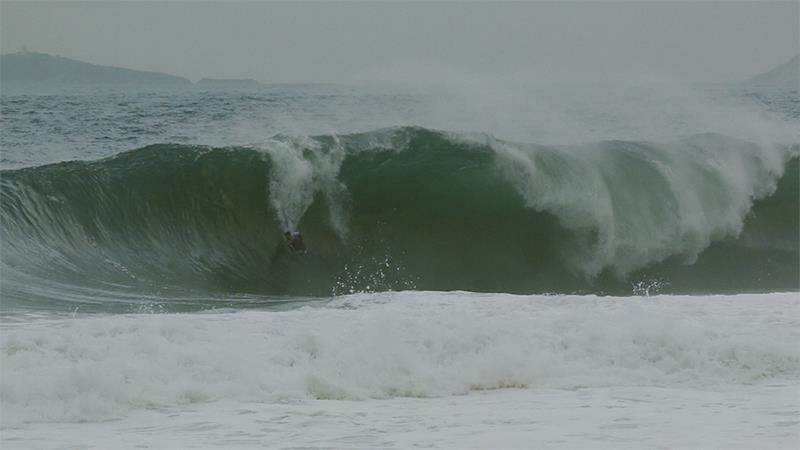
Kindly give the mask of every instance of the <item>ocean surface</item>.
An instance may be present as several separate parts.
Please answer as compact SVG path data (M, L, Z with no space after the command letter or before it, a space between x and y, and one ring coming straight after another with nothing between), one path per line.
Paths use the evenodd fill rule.
M0 95L0 439L3 448L616 448L797 448L800 444L800 125L800 96L797 91L756 91L734 86L614 85L498 86L481 82L444 86L273 85L219 89L202 88L3 86ZM293 252L283 239L285 232L301 232L306 249Z

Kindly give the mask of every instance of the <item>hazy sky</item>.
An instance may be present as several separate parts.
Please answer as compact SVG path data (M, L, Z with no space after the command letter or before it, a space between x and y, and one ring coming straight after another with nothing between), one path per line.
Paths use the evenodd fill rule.
M24 44L30 50L56 54L94 63L165 72L188 77L254 78L264 82L317 82L416 81L454 76L524 80L558 80L661 79L680 81L731 81L746 78L785 62L800 49L800 2L571 2L567 3L441 2L279 2L190 1L20 2L3 0L0 4L0 49L5 53L19 51Z

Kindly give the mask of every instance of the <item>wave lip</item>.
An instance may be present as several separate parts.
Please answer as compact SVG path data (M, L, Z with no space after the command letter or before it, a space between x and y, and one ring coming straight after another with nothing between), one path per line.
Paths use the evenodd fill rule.
M275 137L259 146L224 148L164 144L145 147L105 159L3 171L0 182L4 273L12 278L43 279L104 289L115 285L138 292L181 291L278 295L326 295L367 290L419 289L512 292L566 292L629 293L636 282L655 283L672 292L702 292L798 290L798 148L790 145L765 146L716 134L704 134L670 142L608 141L568 146L550 146L505 142L483 135L448 133L419 128L396 128L343 136ZM300 258L285 251L282 234L294 229L301 231L310 250ZM24 301L24 292L11 297Z

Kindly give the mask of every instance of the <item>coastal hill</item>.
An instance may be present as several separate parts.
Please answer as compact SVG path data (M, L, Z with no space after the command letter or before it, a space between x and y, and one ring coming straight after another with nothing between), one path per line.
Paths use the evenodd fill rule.
M189 79L156 72L143 71L91 64L63 57L35 52L23 51L16 53L0 55L0 83L37 84L43 83L54 84L163 84L174 85L190 83Z
M747 86L785 90L795 90L800 89L800 53L787 62L767 72L758 75L742 83Z

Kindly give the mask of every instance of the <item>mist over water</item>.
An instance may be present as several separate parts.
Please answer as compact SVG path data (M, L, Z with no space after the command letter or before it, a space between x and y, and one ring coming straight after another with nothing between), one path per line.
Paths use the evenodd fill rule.
M665 141L710 131L758 143L795 142L798 136L793 123L798 117L797 92L755 94L737 87L703 87L652 83L637 85L609 84L587 85L507 85L479 79L442 84L341 86L333 85L280 85L249 89L206 89L196 86L166 89L140 88L77 87L68 89L44 86L40 88L4 87L2 109L7 131L0 137L4 150L3 167L10 168L75 159L92 159L156 143L178 143L217 146L256 145L276 135L297 136L334 135L366 132L388 127L413 126L464 133L484 133L503 140L549 145L570 144L616 139Z

